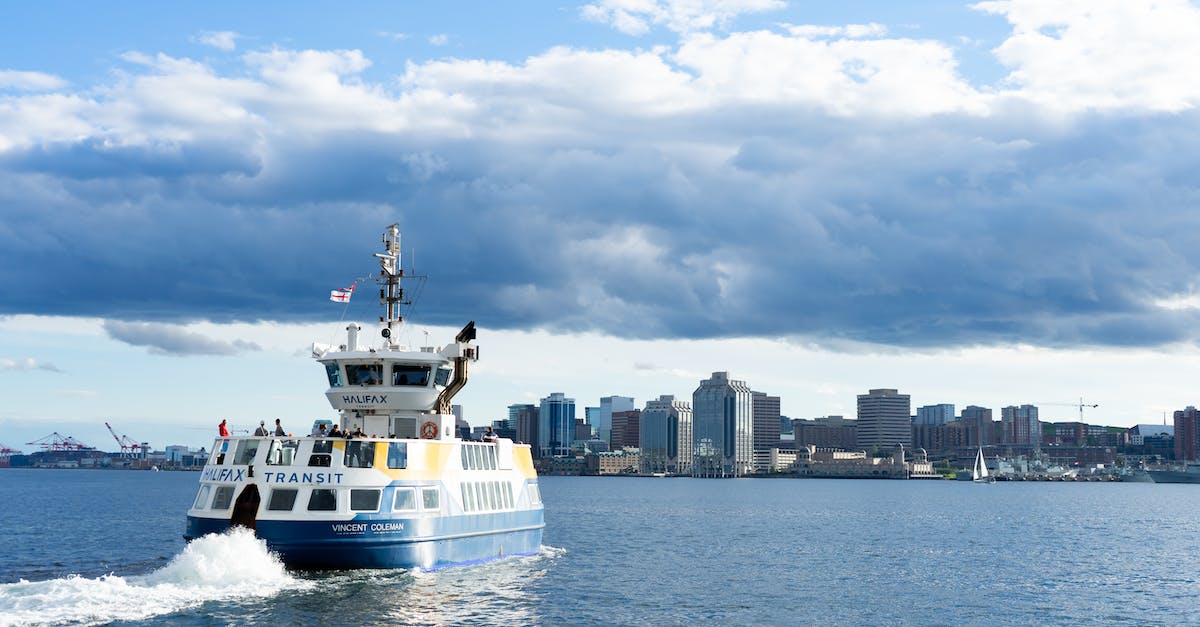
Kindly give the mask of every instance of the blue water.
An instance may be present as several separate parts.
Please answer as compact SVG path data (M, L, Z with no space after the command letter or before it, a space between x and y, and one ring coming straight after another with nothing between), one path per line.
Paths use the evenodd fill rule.
M2 469L0 485L0 625L69 624L626 624L1196 624L1200 581L1200 536L1196 532L1200 485L1007 483L990 485L950 482L818 480L718 480L546 477L541 480L546 512L545 550L538 556L433 572L383 571L300 573L285 571L249 533L210 537L185 547L181 538L184 515L194 495L198 473Z

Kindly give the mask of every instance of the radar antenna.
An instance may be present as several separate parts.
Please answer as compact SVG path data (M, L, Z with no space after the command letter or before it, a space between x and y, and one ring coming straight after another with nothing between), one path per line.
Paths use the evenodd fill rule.
M385 307L385 316L380 318L380 322L385 324L382 334L389 344L395 343L395 331L392 327L403 323L401 305L410 305L411 301L404 300L404 291L400 283L404 275L401 253L401 240L398 223L389 226L383 235L384 253L376 253L375 256L380 259L380 273L377 281L380 285L380 301Z

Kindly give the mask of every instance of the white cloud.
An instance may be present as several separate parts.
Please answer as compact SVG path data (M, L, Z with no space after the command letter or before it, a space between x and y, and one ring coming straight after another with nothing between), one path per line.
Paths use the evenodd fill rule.
M6 88L27 91L49 91L58 90L66 87L68 83L60 77L40 72L8 70L0 70L0 88Z
M587 20L608 24L620 32L634 36L646 34L652 26L661 26L673 31L682 33L707 30L727 26L737 15L781 9L786 4L780 0L600 0L580 7L581 15Z
M786 30L794 36L807 39L830 38L839 38L843 37L856 39L872 37L881 37L887 34L888 30L886 26L878 23L870 23L866 24L852 24L841 26L795 25L783 25Z
M381 31L377 34L381 37L395 41L401 41L409 39L410 37L409 33L397 32Z
M0 369L5 370L25 371L34 370L40 370L52 372L63 372L57 367L51 363L41 361L30 357L31 358L18 359L0 358Z
M435 46L446 46L449 42L449 36L446 34L436 34L428 37L428 43Z
M977 3L975 9L1003 16L1013 25L1013 32L995 51L997 58L1013 70L1007 80L1010 95L1059 111L1126 109L1177 111L1192 108L1200 101L1200 81L1195 81L1195 63L1200 54L1200 7L1186 0L1163 0L1155 2L1129 2L1125 0L1009 0Z
M236 49L236 40L241 37L238 33L231 31L206 31L201 33L197 36L197 40L201 43L225 51L232 51Z

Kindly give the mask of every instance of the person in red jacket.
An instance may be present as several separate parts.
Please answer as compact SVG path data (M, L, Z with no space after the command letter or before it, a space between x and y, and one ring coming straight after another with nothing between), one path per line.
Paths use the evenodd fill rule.
M219 425L219 437L229 437L230 433L225 420L223 418Z

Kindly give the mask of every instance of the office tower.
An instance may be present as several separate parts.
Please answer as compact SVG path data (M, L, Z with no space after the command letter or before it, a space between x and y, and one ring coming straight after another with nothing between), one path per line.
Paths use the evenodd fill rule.
M973 405L969 405L962 410L961 421L966 431L966 437L965 446L977 447L990 445L994 443L994 425L991 409Z
M1189 406L1185 409L1173 412L1174 425L1175 459L1182 461L1189 461L1196 460L1200 442L1200 412L1193 406Z
M894 449L898 444L911 449L912 437L910 396L899 394L897 389L871 389L868 394L857 396L857 447L868 450L877 449Z
M1002 427L1005 444L1016 445L1028 445L1040 450L1041 438L1041 429L1038 417L1038 407L1027 404L1020 406L1010 406L1002 408Z
M768 451L773 448L778 448L780 444L780 398L776 396L770 396L764 393L752 391L753 449L757 451Z
M627 411L613 412L612 417L612 426L610 438L610 450L617 451L623 448L635 448L639 445L640 417L640 411L635 409Z
M539 408L531 404L516 404L508 406L509 414L508 420L515 430L515 442L531 444L531 452L534 457L540 457L539 444Z
M588 425L591 432L589 439L592 437L598 437L596 430L596 424L599 418L600 407L585 407L585 411L584 422Z
M924 425L944 425L956 419L954 404L938 404L925 406L919 408L914 423Z
M541 400L538 414L539 428L539 437L538 444L542 457L567 456L571 454L570 446L574 438L575 428L575 399L565 397L563 393L555 392Z
M600 406L596 416L596 422L592 424L598 438L607 443L611 443L612 416L614 412L629 411L634 409L634 401L632 397L610 396L600 398Z
M641 413L641 423L639 431L639 447L641 454L641 471L645 473L668 472L678 474L687 474L691 472L692 454L692 426L693 420L691 404L678 400L672 395L664 395L655 400L649 401Z
M744 381L730 379L727 372L714 372L710 379L701 381L699 387L693 392L693 460L692 475L707 477L737 477L753 471L753 429L751 391Z
M832 448L846 450L854 449L857 444L857 426L855 420L849 420L837 415L808 420L802 419L793 420L794 443L797 448L803 446L815 446L819 448Z

